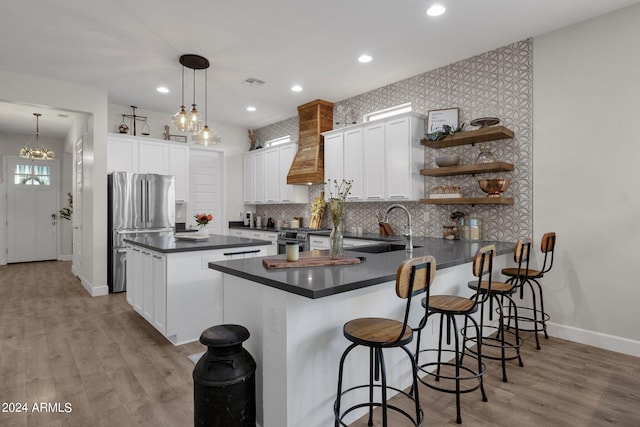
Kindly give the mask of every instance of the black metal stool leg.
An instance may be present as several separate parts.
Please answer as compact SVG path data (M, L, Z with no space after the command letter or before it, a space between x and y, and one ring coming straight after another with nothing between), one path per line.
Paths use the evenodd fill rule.
M353 348L357 347L357 344L352 344L345 350L341 358L339 366L338 384L337 391L337 396L336 401L334 404L335 427L339 427L344 424L340 420L340 410L342 391L342 386L344 366L345 361L347 356Z
M373 426L373 404L372 406L374 391L374 379L377 379L377 366L376 364L377 360L374 354L374 350L372 346L370 349L370 369L369 404L369 413L368 426Z
M545 339L548 339L547 329L546 322L544 306L543 291L541 284L536 279L532 279L536 284L538 288L539 293L540 305L541 323L543 328Z

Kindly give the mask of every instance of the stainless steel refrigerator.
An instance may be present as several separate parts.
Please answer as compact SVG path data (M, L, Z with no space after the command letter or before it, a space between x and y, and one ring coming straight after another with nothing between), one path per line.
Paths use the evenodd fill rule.
M109 247L108 256L108 284L110 292L122 292L126 290L126 252L124 238L144 233L150 233L171 234L175 225L175 176L152 174L139 174L123 172L114 172L108 175L108 243Z

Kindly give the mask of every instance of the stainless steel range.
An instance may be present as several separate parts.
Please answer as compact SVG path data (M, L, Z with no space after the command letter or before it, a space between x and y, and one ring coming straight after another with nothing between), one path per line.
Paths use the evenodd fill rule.
M327 230L321 230L305 228L288 228L286 229L280 229L278 233L277 245L278 247L278 254L282 254L286 253L286 246L287 242L298 242L300 252L309 251L309 239L308 235L310 232L317 233L326 233L327 235L331 232Z

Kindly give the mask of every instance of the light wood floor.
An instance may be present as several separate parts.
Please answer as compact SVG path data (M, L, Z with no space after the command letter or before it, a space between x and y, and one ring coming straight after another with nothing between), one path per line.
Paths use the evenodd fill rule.
M14 402L27 403L30 412L21 414L0 412L0 426L158 426L179 427L193 425L192 363L187 359L187 355L203 351L204 347L197 342L177 347L173 346L127 305L124 294L91 298L71 273L69 262L44 262L0 266L0 404ZM489 401L482 402L478 393L464 394L462 402L463 426L640 426L640 359L552 338L542 342L542 351L535 350L528 335L523 354L525 368L519 368L513 363L508 367L509 383L500 381L498 362L488 361L489 369L485 383ZM455 425L455 396L433 391L422 386L420 390L422 404L425 410L425 426ZM63 410L65 403L71 404L72 412L32 412L33 404L58 403ZM393 420L392 427L405 427L406 422Z

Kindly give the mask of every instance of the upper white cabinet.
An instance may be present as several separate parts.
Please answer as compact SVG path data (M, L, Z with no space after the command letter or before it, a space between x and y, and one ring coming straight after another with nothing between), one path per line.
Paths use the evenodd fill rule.
M143 173L164 174L168 174L169 170L168 164L169 154L169 148L168 144L143 140L138 140L138 172Z
M324 139L324 171L325 183L327 180L340 182L344 177L344 132L338 132L325 134Z
M254 199L255 203L266 203L266 197L265 170L265 151L259 150L254 153L253 158L253 173Z
M364 184L364 201L376 201L385 200L385 185L386 179L385 160L385 123L379 122L378 123L366 126L364 129L364 149L362 153L364 160L363 176Z
M256 150L245 153L243 160L244 172L243 195L244 203L249 204L302 203L308 203L308 188L304 186L286 184L286 178L297 149L296 143L281 146Z
M280 160L280 154L279 150L269 150L264 152L265 160L265 176L264 180L265 186L265 199L266 203L276 203L280 201L280 182L281 176L279 164Z
M118 134L110 134L107 138L107 172L122 171L136 173L151 173L169 175L174 175L176 179L176 200L188 200L189 188L189 147L185 144Z
M115 171L128 172L138 172L138 145L137 141L134 137L120 136L113 136L109 135L107 139L107 168L108 174Z
M349 201L374 201L419 200L423 197L424 187L422 178L417 171L423 163L424 155L420 141L424 134L424 116L416 113L407 113L389 118L323 133L325 140L325 177L329 179L345 179L354 181Z
M362 155L364 148L363 131L360 127L355 129L350 129L344 132L344 175L344 179L352 181L352 186L348 200L353 201L359 201L364 199L364 169L365 161Z

